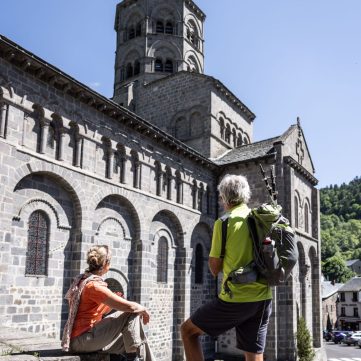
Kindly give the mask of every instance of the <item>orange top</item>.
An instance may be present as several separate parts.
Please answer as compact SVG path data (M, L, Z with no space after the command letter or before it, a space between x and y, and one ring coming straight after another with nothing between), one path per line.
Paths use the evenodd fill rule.
M111 308L104 304L104 300L108 298L113 293L107 288L106 283L100 283L91 281L87 283L82 292L78 309L76 317L74 323L71 335L71 339L76 337L91 329L95 324L101 320L103 315L111 311Z

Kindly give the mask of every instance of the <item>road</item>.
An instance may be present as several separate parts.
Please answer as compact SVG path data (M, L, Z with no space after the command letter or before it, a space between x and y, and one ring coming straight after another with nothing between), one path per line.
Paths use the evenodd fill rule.
M324 342L327 355L327 360L330 361L361 361L361 348L353 346L348 346L344 344L336 344L329 342Z

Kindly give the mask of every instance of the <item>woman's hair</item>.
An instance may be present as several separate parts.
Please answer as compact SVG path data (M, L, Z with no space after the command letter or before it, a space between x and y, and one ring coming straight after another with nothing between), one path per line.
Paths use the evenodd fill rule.
M228 174L223 177L218 187L219 194L225 204L233 206L243 203L247 204L250 198L251 194L250 188L248 183L246 177L239 175L232 175Z
M111 253L107 245L98 245L90 248L87 253L87 262L89 266L86 271L91 272L100 271L105 265L110 263L111 257Z

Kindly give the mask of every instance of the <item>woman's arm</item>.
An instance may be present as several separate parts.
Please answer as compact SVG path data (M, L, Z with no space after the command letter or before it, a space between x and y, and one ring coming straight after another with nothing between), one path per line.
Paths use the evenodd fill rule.
M140 314L143 319L144 324L148 323L150 317L145 307L135 302L129 301L113 293L112 293L109 289L107 293L107 297L104 299L103 303L113 309L120 311L131 313L136 313Z

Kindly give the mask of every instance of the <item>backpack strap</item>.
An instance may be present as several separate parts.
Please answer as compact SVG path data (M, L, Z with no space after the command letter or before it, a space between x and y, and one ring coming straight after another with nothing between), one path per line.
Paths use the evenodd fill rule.
M227 239L227 235L228 219L229 219L228 216L226 217L221 217L222 223L222 241L220 258L223 259L225 255L226 243Z

